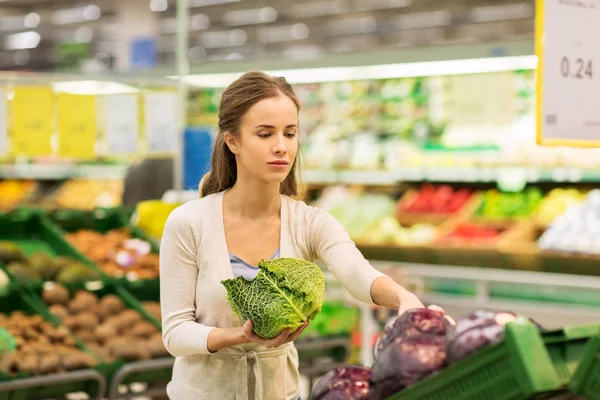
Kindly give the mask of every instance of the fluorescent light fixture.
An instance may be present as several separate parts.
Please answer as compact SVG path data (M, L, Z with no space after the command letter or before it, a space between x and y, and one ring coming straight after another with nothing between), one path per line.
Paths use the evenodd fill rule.
M277 19L277 11L272 7L264 7L259 9L249 9L229 11L224 14L222 18L224 24L228 26L237 26L257 24L272 22Z
M233 47L240 46L245 44L247 39L247 35L245 31L241 29L236 29L229 31L218 31L206 32L201 35L199 39L201 45L205 48L212 48Z
M136 93L140 90L132 86L131 86L116 82L106 81L96 81L90 80L86 81L70 81L56 82L51 84L54 92L86 95L96 95L117 94Z
M101 15L101 10L95 5L90 5L83 7L75 7L75 8L59 10L54 12L52 16L52 22L57 25L63 25L98 20Z
M286 42L296 40L302 40L307 38L310 32L308 27L302 23L297 23L299 24L276 26L262 27L257 30L257 36L259 40L264 43L269 43Z
M92 29L86 26L82 26L84 27L79 27L75 32L75 39L77 42L84 43L90 43L93 37L93 33Z
M434 11L432 12L426 12L406 14L397 17L396 22L399 29L413 29L446 26L450 24L453 15L446 11Z
M5 36L5 48L9 50L19 50L36 48L40 44L41 36L37 32L32 31L17 33Z
M365 0L357 2L355 10L358 11L365 11L382 10L396 8L403 8L408 7L412 4L412 0Z
M533 17L534 13L534 7L530 4L523 3L519 4L514 4L493 6L477 7L473 8L470 12L471 22L487 22L520 19Z
M0 20L0 30L5 31L15 31L20 30L26 27L23 16L3 16Z
M322 1L307 3L293 4L290 9L290 12L294 18L307 18L323 16L342 14L348 11L348 6L345 0L325 0L327 1Z
M190 7L201 7L215 5L234 3L240 2L242 0L191 0L189 4Z
M168 9L168 5L167 0L151 0L150 3L150 9L154 12L163 12L167 10Z
M335 81L346 81L372 79L383 79L411 77L456 75L499 72L519 70L529 70L537 68L538 59L535 55L522 56L485 58L407 63L380 65L348 67L333 67L298 69L264 71L268 74L278 76L284 76L291 84L315 83ZM242 71L237 73L221 73L194 75L190 75L183 78L184 82L190 85L200 87L225 87L242 75ZM178 77L171 76L172 80Z

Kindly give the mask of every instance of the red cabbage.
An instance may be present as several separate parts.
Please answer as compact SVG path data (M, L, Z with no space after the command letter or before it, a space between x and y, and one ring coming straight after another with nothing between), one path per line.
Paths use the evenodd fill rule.
M446 336L449 327L449 323L445 317L439 312L425 308L410 309L404 313L386 326L383 334L378 340L375 347L375 358L377 358L380 352L398 337L410 337L424 334L428 334L440 336Z
M516 320L516 314L508 312L498 312L487 310L478 310L459 320L456 325L454 332L450 336L448 347L448 362L453 363L471 354L484 347L498 342L502 340L504 336L504 328L507 323Z
M371 371L369 368L352 365L342 365L330 371L319 380L311 393L310 400L369 400L369 380L371 376Z
M422 334L408 337L399 337L382 350L373 368L370 384L371 388L370 399L375 400L383 399L419 381L444 367L446 359L446 337L430 334Z

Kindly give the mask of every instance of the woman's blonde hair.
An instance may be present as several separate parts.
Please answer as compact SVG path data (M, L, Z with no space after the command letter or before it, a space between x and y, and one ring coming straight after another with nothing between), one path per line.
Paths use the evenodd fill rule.
M292 88L283 77L273 77L261 72L248 72L239 78L226 88L221 98L219 109L219 119L218 123L219 131L215 139L212 156L211 171L203 176L199 185L199 193L201 197L227 190L235 184L237 177L237 167L235 157L225 142L225 133L228 132L237 137L240 133L240 127L244 116L251 107L262 100L283 95L289 97L300 112L300 102ZM281 184L280 193L290 196L297 196L298 184L296 178L296 172L298 161L297 156L289 174Z

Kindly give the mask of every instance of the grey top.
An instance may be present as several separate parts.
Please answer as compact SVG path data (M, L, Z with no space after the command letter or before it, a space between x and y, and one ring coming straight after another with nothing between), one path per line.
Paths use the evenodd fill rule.
M259 269L257 266L253 266L231 253L229 253L229 257L234 277L235 278L242 276L247 280L251 280L255 278L259 271ZM280 257L280 249L278 248L274 254L269 258L272 260Z

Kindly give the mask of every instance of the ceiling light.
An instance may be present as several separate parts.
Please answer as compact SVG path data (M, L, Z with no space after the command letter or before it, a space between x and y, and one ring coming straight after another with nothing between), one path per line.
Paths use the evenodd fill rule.
M84 43L90 43L93 37L93 31L88 27L81 27L76 30L75 35L75 39L77 42Z
M207 29L210 25L210 20L208 16L204 14L197 14L192 17L191 22L191 26L193 30L202 30Z
M86 7L85 7L83 11L83 15L84 19L90 21L97 20L101 17L101 12L100 8L95 5L90 5Z
M188 52L188 58L191 63L197 64L206 61L207 55L207 53L205 49L201 46L196 46L191 48L190 48Z
M30 52L27 50L19 50L14 53L14 57L13 58L15 63L18 65L22 66L27 64L30 58Z
M303 23L297 23L292 26L291 31L291 37L297 40L302 40L308 38L310 30L309 29L307 25Z
M278 15L277 11L272 7L265 7L259 10L259 17L262 22L272 22L276 20Z
M231 45L236 46L240 46L246 43L247 37L247 35L244 30L238 29L234 29L236 30L231 31L229 35L229 41Z
M35 48L39 45L41 38L37 32L29 31L25 32L8 35L5 38L5 45L6 49L12 50L29 49Z
M167 10L168 8L168 4L167 0L151 0L150 3L150 9L155 12L163 12Z
M520 70L532 70L536 68L538 61L535 55L528 56L502 57L422 62L350 67L333 67L298 69L271 71L265 71L265 73L276 76L285 76L288 82L294 84L375 79L382 79L470 74L500 72ZM202 87L226 87L243 73L223 73L192 75L184 77L184 81L190 85Z
M28 14L27 14L24 19L24 23L25 27L30 28L36 28L39 24L41 19L39 14L35 13L36 12L32 12Z
M191 0L189 4L190 7L202 7L206 6L223 4L234 3L240 2L242 0Z
M94 81L90 80L88 81L71 81L55 82L51 84L52 88L54 92L63 93L96 95L109 94L115 94L136 93L140 90L132 86L131 86L116 82L104 81Z

